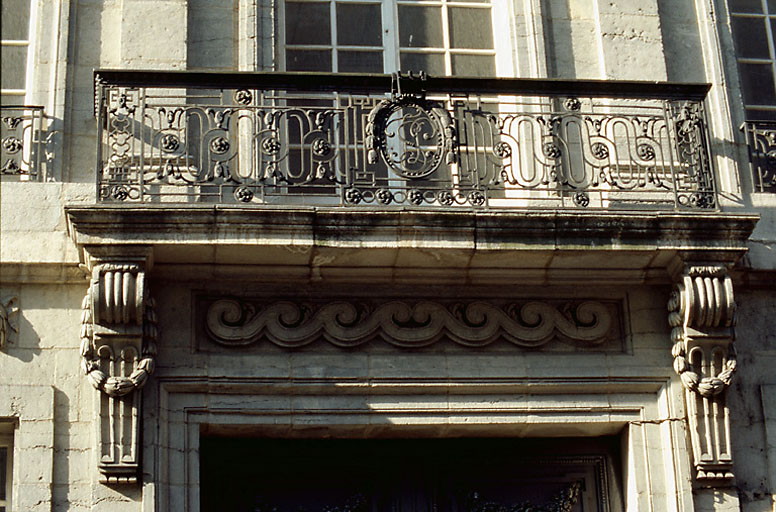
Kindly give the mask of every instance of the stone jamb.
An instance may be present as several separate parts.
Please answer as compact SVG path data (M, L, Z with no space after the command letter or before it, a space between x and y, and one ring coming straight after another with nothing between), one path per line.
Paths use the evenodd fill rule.
M147 397L145 457L156 461L153 467L145 466L144 510L166 509L199 511L198 477L199 473L198 450L200 432L205 426L238 425L253 433L294 436L323 429L331 435L348 435L357 429L362 437L381 437L399 432L426 435L453 437L464 435L505 436L595 436L621 433L623 442L623 464L622 486L628 508L650 511L675 510L693 510L688 451L683 433L681 386L658 378L647 382L643 379L619 383L615 392L606 384L587 384L583 395L552 394L549 381L544 393L532 394L517 380L512 385L512 391L506 390L503 380L459 383L413 383L418 389L407 391L405 383L387 384L373 395L367 382L317 384L311 387L249 378L220 382L204 378L159 378ZM429 384L428 393L421 391Z
M0 419L9 419L15 423L13 438L12 502L12 510L31 512L51 511L53 502L52 497L54 454L54 390L51 386L41 385L20 385L0 384Z

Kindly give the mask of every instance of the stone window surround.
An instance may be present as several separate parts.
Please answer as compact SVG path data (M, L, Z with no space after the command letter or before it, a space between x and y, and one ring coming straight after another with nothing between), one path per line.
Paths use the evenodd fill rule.
M496 46L498 76L509 76L513 71L515 76L540 78L548 76L545 35L546 11L545 0L525 0L517 2L507 2L504 8L509 10L509 18L513 20L519 17L525 21L519 27L514 20L494 38ZM279 31L276 1L260 0L236 0L238 7L237 35L236 39L239 71L264 71L279 69L280 64L277 60L279 52L277 46L281 42L275 39ZM508 39L512 49L500 48L498 41Z
M35 63L33 59L35 54L37 38L33 37L33 32L36 26L38 9L37 2L29 0L26 4L27 10L28 30L26 38L8 39L3 39L1 45L7 48L26 48L25 64L22 72L24 79L24 87L18 88L3 89L1 94L11 97L16 96L22 98L21 104L27 103L26 98L30 90L30 81L32 74L32 70Z
M616 383L584 378L568 378L563 383L519 378L507 383L483 378L465 383L437 382L337 382L325 379L312 379L307 383L293 383L281 378L239 378L214 380L203 377L161 377L145 390L144 459L157 461L144 467L144 509L199 511L199 440L203 429L242 429L251 435L287 437L314 435L325 429L327 435L373 438L412 433L420 437L502 436L584 437L620 434L622 441L622 486L626 507L648 511L692 509L691 469L686 446L681 383L667 379L628 379Z
M54 441L54 390L51 386L37 385L0 385L0 420L11 420L15 426L13 434L13 470L10 476L12 481L12 510L22 510L32 512L52 510L52 498ZM37 395L38 399L31 399Z

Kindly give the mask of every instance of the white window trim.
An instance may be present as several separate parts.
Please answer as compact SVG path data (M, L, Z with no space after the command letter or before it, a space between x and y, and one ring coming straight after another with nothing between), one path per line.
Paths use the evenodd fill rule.
M497 15L492 18L498 21L494 31L494 41L496 52L496 72L499 77L543 78L548 76L548 72L545 30L545 0L490 0ZM283 69L281 65L280 38L282 26L279 13L282 0L239 0L238 26L239 66L240 71L279 71Z
M29 0L29 7L30 7L28 31L26 40L0 40L0 46L14 46L18 47L23 46L27 46L27 53L25 65L25 84L24 89L0 89L0 94L10 96L24 96L22 104L27 105L31 103L31 92L33 84L33 77L35 66L35 57L37 49L37 37L35 37L37 24L38 10L38 0Z
M729 6L728 14L731 21L735 18L765 19L766 40L769 50L770 58L743 58L738 56L738 49L736 49L736 54L735 58L737 65L744 64L770 64L771 70L771 77L776 91L776 46L774 43L774 34L772 22L776 22L776 9L771 12L768 6L768 0L761 0L761 12L736 12ZM750 109L757 110L761 110L776 111L776 104L772 105L764 105L747 103L744 97L743 107L747 117L746 110Z
M425 6L441 7L443 38L444 46L401 50L410 53L414 52L423 53L431 52L445 55L445 68L447 77L452 75L452 55L495 55L496 77L512 77L515 73L512 44L514 31L510 23L513 18L510 12L511 3L506 0L493 0L488 4L463 0L428 0L418 4ZM394 72L400 67L398 21L398 6L418 3L405 0L391 0L379 2L374 0L293 0L302 2L321 3L328 2L330 6L331 45L288 45L295 49L311 49L334 50L340 48L336 43L336 11L335 2L381 5L383 46L379 48L383 53L383 72ZM449 44L449 31L448 8L457 6L487 9L491 9L491 17L494 49L450 49ZM275 17L273 40L276 47L275 68L285 72L285 0L274 1ZM354 46L348 45L346 50L379 50L376 46ZM332 53L332 70L337 73L337 52ZM241 50L241 65L248 60ZM251 30L246 26L241 25L241 30ZM250 19L250 14L240 18Z

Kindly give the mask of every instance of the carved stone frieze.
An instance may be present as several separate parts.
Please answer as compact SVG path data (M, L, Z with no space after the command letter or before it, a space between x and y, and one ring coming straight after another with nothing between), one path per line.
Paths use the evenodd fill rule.
M735 306L732 281L725 267L720 265L702 266L686 266L680 280L675 286L668 304L675 371L680 377L686 392L687 411L694 459L698 479L702 481L715 481L733 478L730 440L729 413L725 398L725 392L730 384L737 367L733 345L734 336Z
M15 318L18 313L17 300L17 296L11 296L0 299L0 349L6 347L11 337L11 335L18 332L18 327Z
M321 339L339 347L348 348L379 340L400 348L416 348L428 346L444 339L466 347L484 347L502 339L517 346L532 348L540 347L555 339L592 346L601 344L614 335L619 310L613 304L594 301L571 302L560 304L541 301L501 304L477 300L448 303L426 300L415 301L391 300L381 302L337 300L319 303L305 303L286 300L261 303L235 299L219 299L208 304L205 316L205 330L210 339L225 346L243 346L266 340L283 348L299 348Z
M82 304L81 343L81 368L95 389L100 391L98 422L100 449L99 469L104 483L136 483L140 467L139 450L140 415L141 397L139 391L153 372L158 334L154 300L149 297L145 282L145 261L118 262L98 260L92 264L91 284Z

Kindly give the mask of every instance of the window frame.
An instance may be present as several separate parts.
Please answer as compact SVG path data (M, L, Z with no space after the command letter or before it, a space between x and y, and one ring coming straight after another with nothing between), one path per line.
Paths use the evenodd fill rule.
M37 0L27 0L27 4L29 9L27 39L2 39L2 35L0 35L0 47L27 47L25 60L24 73L24 89L4 89L0 88L0 102L2 102L2 97L22 97L21 103L3 104L3 106L17 106L26 105L29 103L32 79L34 70L34 58L36 50L36 37L32 36L36 33L35 29L37 22L38 9Z
M276 61L274 66L280 71L286 71L286 50L310 50L331 51L331 72L340 72L338 53L342 51L381 51L383 55L383 73L390 73L401 69L401 53L432 53L444 55L445 76L452 76L452 59L454 55L493 55L495 76L500 77L514 77L515 65L512 58L510 17L508 12L509 4L504 0L414 0L291 0L295 3L329 4L330 44L286 44L286 4L288 0L278 2L276 10L277 22L275 26ZM337 24L336 9L338 3L379 5L381 10L382 46L337 45ZM442 37L443 45L439 47L425 47L409 48L400 46L400 38L398 12L401 5L416 5L426 7L437 7L441 9ZM451 48L451 39L449 9L458 7L489 9L491 14L491 31L493 39L493 49Z
M768 0L760 0L760 12L749 12L736 10L732 2L728 0L728 14L730 22L730 28L735 50L735 59L740 81L742 102L745 118L751 121L762 121L766 119L758 119L749 114L751 110L773 112L772 120L776 120L776 98L772 104L762 104L748 103L743 83L743 79L745 74L742 68L742 64L765 64L770 66L770 71L773 88L776 93L776 47L774 35L774 24L776 24L776 8L769 10ZM766 38L769 54L769 58L742 57L736 41L736 36L733 24L733 19L756 19L764 21Z

